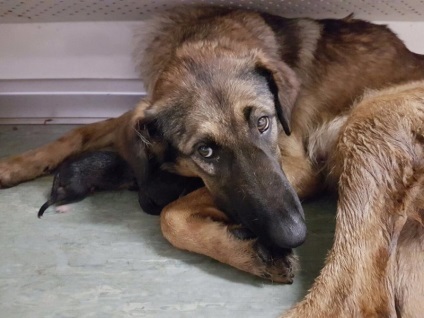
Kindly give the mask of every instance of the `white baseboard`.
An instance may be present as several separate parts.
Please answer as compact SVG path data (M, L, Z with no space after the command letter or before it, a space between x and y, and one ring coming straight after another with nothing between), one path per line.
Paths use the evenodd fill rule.
M0 124L84 124L118 116L134 107L144 95L144 90L140 81L136 80L89 80L64 79L60 80L0 80Z

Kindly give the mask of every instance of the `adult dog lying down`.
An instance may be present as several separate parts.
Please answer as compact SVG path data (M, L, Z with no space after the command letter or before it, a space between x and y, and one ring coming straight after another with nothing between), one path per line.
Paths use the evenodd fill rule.
M381 144L390 144L382 156L366 155L373 144L364 140L360 132L345 135L349 127L344 116L352 116L352 121L367 124L366 129L374 129L373 119L387 115L386 124L398 124L390 114L361 107L354 108L355 116L349 114L354 100L360 97L366 88L381 88L424 78L424 58L409 51L397 37L385 27L350 18L336 20L286 19L272 15L217 8L183 8L161 16L151 23L145 49L137 58L149 97L134 110L118 118L78 128L51 144L0 162L0 184L10 186L36 177L52 169L68 156L83 151L114 145L133 167L141 188L148 186L150 176L157 165L180 175L201 177L206 186L166 206L160 215L163 234L176 247L206 255L250 273L280 282L292 282L295 261L291 249L303 243L306 233L303 214L298 197L304 198L319 193L327 176L339 183L340 197L335 246L311 294L293 313L293 317L368 316L396 316L394 299L401 299L394 286L385 286L386 278L398 276L403 269L388 265L396 250L396 236L402 227L393 214L408 215L416 209L406 201L415 184L414 171L419 165L420 134L418 130L409 131L408 139L389 137L392 126L378 125L382 131ZM415 128L419 127L421 109L407 106L404 114ZM401 313L410 303L397 301L397 308ZM362 149L364 157L354 155ZM338 139L337 153L332 153ZM403 230L412 233L412 226Z

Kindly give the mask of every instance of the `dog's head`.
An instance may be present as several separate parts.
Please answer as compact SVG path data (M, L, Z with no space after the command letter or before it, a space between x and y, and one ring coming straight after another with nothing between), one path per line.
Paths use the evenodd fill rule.
M213 196L217 205L232 218L252 231L265 243L286 248L295 247L303 243L306 233L303 212L298 198L288 181L281 167L281 157L278 141L281 134L290 134L290 117L299 87L296 75L285 63L268 58L260 51L237 52L222 50L212 47L203 47L194 52L180 52L158 77L148 106L144 110L138 125L144 127L149 139L160 141L163 146L160 156L166 168L183 175L200 177Z

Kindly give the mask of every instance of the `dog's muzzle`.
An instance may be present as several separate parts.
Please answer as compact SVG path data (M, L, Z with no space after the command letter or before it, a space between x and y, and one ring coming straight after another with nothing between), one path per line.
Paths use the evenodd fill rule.
M256 169L253 174L251 169L245 169L246 164L233 166L231 177L225 178L220 192L215 194L216 202L234 221L239 223L254 233L263 244L271 247L292 248L300 246L305 240L307 231L302 206L296 193L289 183L284 173L276 161L274 165L266 155L256 155L254 167L262 166L268 168L261 170Z

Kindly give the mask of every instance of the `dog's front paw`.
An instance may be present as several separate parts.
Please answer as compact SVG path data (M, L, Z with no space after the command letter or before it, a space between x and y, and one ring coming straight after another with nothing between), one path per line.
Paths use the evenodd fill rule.
M235 238L240 246L238 250L237 257L241 254L246 257L239 268L258 276L274 282L290 284L293 283L294 276L297 270L298 264L297 258L292 249L284 249L275 247L271 248L267 247L258 241L257 237L249 230L239 225L230 225L228 228L229 233Z
M252 273L257 276L270 280L274 282L290 284L293 283L293 280L298 267L298 260L292 249L286 249L275 247L267 247L263 244L259 242L255 234L241 225L232 225L228 227L228 229L232 236L236 238L241 243L247 244L247 253L250 254L249 268L247 271Z
M288 284L292 284L296 272L298 268L298 260L292 249L287 249L275 248L271 249L264 246L260 242L256 241L253 247L256 253L257 261L262 265L260 266L261 272L261 277L268 279L274 282L284 283Z

